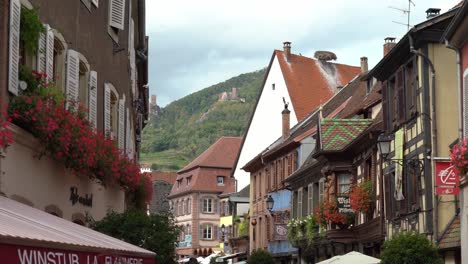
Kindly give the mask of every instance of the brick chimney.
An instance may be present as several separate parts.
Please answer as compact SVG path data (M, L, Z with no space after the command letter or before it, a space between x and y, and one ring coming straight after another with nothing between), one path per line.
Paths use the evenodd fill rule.
M289 135L290 125L290 110L288 109L288 105L286 102L284 105L285 108L282 112L282 137L283 141L287 139Z
M385 42L383 46L384 48L384 58L396 44L395 39L397 38L391 37L387 37L383 40L385 40Z
M364 73L368 71L368 58L366 57L362 57L360 58L361 72Z
M287 41L285 41L284 43L283 41L283 46L284 54L286 58L286 59L289 63L291 55L291 42Z

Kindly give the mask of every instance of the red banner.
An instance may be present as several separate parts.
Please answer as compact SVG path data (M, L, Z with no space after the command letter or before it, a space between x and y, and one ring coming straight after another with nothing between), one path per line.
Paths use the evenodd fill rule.
M435 166L436 177L435 181L436 189L436 194L441 195L455 195L459 194L459 189L460 179L457 168L448 161L436 161Z
M154 258L148 257L143 257L113 254L109 253L92 253L77 251L52 249L36 247L23 246L3 244L0 244L0 263L17 264L155 264Z

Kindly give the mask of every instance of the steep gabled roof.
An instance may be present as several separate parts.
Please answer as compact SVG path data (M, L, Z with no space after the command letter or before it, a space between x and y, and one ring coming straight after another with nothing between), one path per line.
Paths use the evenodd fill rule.
M345 85L360 73L360 67L346 65L317 60L299 55L291 54L288 62L284 52L279 50L274 50L277 57L291 98L292 104L298 120L302 120L306 116L319 105L324 103L336 93L337 87Z
M230 168L234 167L234 162L238 154L242 140L242 137L225 137L223 136L196 158L182 169L178 171L179 174L194 168L197 167Z
M320 127L321 151L334 151L343 149L369 127L373 123L373 119L323 119L320 123Z

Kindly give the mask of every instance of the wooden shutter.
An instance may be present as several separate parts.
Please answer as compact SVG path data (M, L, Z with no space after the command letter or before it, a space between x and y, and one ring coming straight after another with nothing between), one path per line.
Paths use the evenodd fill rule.
M19 74L18 70L19 66L19 53L20 31L20 25L21 7L20 0L10 0L10 19L9 42L9 79L8 90L12 93L16 95L18 94L18 78Z
M465 70L463 78L463 122L464 138L468 137L468 70Z
M110 122L111 116L110 118L111 112L111 90L108 83L105 84L104 99L104 127L105 133L106 133L110 132L111 126Z
M312 184L309 184L308 187L308 205L307 209L308 207L307 214L309 215L313 213L313 191Z
M300 218L302 218L303 214L302 213L303 205L302 207L303 199L303 192L302 188L303 187L299 188L298 193L298 213L297 217Z
M129 28L128 45L128 51L130 55L133 50L134 52L134 22L133 18L129 18Z
M203 198L200 198L199 205L199 209L200 213L201 213L205 212L203 210L203 202L204 202Z
M220 233L219 229L217 225L213 225L212 228L212 239L215 240L219 240L220 238L220 234L218 233Z
M203 239L203 225L201 224L200 223L199 228L200 239Z
M266 236L268 241L271 241L272 240L271 233L271 223L272 217L267 217L265 218L266 222Z
M70 101L76 102L78 99L79 87L79 61L78 54L76 51L69 49L67 52L67 67L66 90L66 94L67 100L72 100ZM67 106L69 105L67 102Z
M97 8L99 5L99 0L92 0L92 2Z
M130 143L131 145L131 140L130 123L131 123L130 119L129 108L127 108L126 111L126 127L125 146L126 152L130 159L131 148Z
M45 73L47 74L47 78L50 82L54 80L54 34L52 30L49 25L45 25L46 31L46 62Z
M119 99L119 118L118 137L118 142L119 148L123 151L125 147L125 102L122 98L120 101Z
M109 18L109 25L118 29L124 30L124 26L125 8L125 0L110 0L110 8L109 13L110 11Z
M46 54L47 50L46 46L47 40L47 31L45 32L40 33L38 41L37 57L36 62L36 71L41 73L45 73L46 71Z
M388 132L389 130L389 118L389 113L388 94L388 87L387 82L386 82L382 84L382 99L383 127L384 131Z
M219 205L218 201L216 199L212 199L212 207L213 213L216 213L214 214L218 213L218 209Z
M396 79L396 94L397 106L398 106L396 110L397 116L396 115L397 123L399 125L405 121L405 89L404 91L405 86L404 71L405 70L401 69L397 72Z
M90 71L89 90L89 99L90 97L88 109L89 107L89 120L93 127L97 129L97 72L95 71Z

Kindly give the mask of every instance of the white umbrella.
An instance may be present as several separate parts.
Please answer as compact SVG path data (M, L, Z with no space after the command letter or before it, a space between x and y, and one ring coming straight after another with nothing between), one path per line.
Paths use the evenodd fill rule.
M355 251L353 251L344 255L336 256L318 263L316 264L377 264L381 262L380 259L375 258Z
M211 260L211 258L216 257L219 255L216 253L214 253L210 255L203 259L204 260L200 263L203 264L209 264Z

